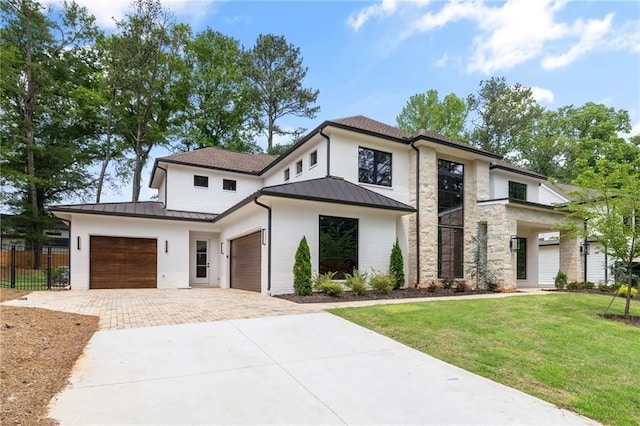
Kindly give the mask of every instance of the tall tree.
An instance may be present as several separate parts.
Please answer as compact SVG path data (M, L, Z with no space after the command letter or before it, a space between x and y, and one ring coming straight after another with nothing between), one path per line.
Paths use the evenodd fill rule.
M3 26L0 30L2 79L0 97L2 156L3 169L0 182L7 190L3 195L4 200L18 213L17 225L25 234L27 242L37 253L44 238L43 231L52 221L45 211L46 206L67 196L82 194L92 183L84 168L93 161L95 154L94 138L96 134L95 120L98 102L92 89L98 60L90 46L97 35L94 18L88 15L87 10L74 3L65 3L61 11L52 9L45 11L36 0L8 0L0 3ZM35 256L36 267L40 256Z
M238 41L208 28L190 40L186 49L186 58L191 74L189 102L184 112L185 118L179 150L187 151L191 149L215 146L236 151L253 152L260 149L254 141L262 126L260 114L251 84L245 73L247 63L244 59L245 53L241 48Z
M472 116L471 121L473 127L468 133L468 139L471 144L484 150L505 156L510 160L516 160L521 152L525 150L531 138L532 125L544 111L533 98L531 89L519 84L509 86L504 77L499 78L493 77L491 79L481 81L478 95L468 95L467 102Z
M630 152L635 151L635 160L627 163L601 158L596 159L593 167L583 163L584 169L573 183L580 188L573 193L575 200L569 204L569 209L575 216L585 219L588 225L587 230L580 226L575 231L586 237L594 238L602 244L607 255L619 260L624 264L627 275L627 297L624 313L629 317L631 293L633 262L635 258L640 257L640 147L628 146Z
M399 128L408 132L414 133L422 129L430 130L457 140L464 140L464 127L468 112L468 108L464 99L460 98L453 93L448 94L440 101L438 91L432 89L424 93L412 95L396 119L397 124Z
M287 43L285 37L268 34L259 36L249 55L249 65L247 69L248 76L252 80L263 116L269 151L273 148L273 135L298 135L306 130L300 128L294 131L288 131L278 126L277 121L284 116L293 115L299 117L314 118L321 107L312 105L317 101L319 91L303 87L303 82L306 76L308 69L302 65L303 59L300 54L300 49L291 44Z
M184 59L179 53L184 49L189 33L188 27L174 24L171 18L162 8L159 0L134 0L132 12L122 21L118 22L118 33L114 36L111 44L112 49L108 54L115 61L128 64L121 81L122 87L117 97L116 104L118 105L116 130L122 138L126 149L133 154L132 189L132 201L137 202L139 198L142 171L154 146L168 146L179 125L179 113L187 104L189 83L188 72Z

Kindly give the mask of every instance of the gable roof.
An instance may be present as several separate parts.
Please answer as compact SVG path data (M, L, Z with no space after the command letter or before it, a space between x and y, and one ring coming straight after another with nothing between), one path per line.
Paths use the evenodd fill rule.
M150 201L146 202L101 203L69 205L60 205L52 207L49 210L53 212L78 213L119 216L147 218L171 220L192 221L211 222L216 216L215 214L170 210L166 209L162 203Z
M160 161L170 163L201 166L201 167L217 169L258 175L262 169L275 160L278 157L261 153L246 153L231 151L215 147L209 147L187 152L175 154L158 158L156 162Z
M218 221L244 206L256 200L261 196L269 196L294 199L342 204L389 210L408 212L416 212L413 207L377 193L368 189L347 181L339 177L330 176L326 177L265 187L259 190L217 216L214 221Z
M495 160L490 165L490 169L501 169L531 177L538 179L547 180L547 176L540 174L516 165L510 163L503 160Z
M410 138L410 134L400 129L361 115L359 115L326 121L325 123L333 124L346 129L375 134L402 140L406 140Z

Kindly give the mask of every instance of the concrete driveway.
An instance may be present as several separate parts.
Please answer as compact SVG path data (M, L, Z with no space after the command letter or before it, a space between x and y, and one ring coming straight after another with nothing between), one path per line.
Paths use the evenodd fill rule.
M75 367L70 386L52 401L50 415L63 425L108 424L597 424L592 421L527 395L447 364L333 315L324 312L316 313L96 332Z

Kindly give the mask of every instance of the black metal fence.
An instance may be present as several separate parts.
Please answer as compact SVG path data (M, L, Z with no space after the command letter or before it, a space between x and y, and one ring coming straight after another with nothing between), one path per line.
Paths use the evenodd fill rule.
M39 290L64 289L70 287L69 272L69 247L58 247L44 246L40 251L16 246L2 246L0 252L0 287L11 288L22 290Z

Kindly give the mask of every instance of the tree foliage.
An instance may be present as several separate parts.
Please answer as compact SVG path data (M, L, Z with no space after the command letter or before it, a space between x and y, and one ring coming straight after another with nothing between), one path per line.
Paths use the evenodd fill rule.
M393 289L399 289L405 285L404 262L402 252L397 239L396 239L391 252L390 259L389 274L394 277L394 284Z
M594 238L601 243L606 254L623 262L626 266L628 293L625 309L625 316L629 315L632 278L632 267L634 258L640 257L640 149L635 148L635 161L627 163L601 158L595 160L594 166L584 168L573 183L580 188L573 192L574 199L568 207L572 217L583 218L587 223L587 229L574 225L574 232L584 237Z
M297 295L310 295L312 292L312 279L311 256L309 247L305 236L303 236L296 251L293 270L294 280L294 290Z
M256 43L249 53L247 73L253 84L260 109L263 115L269 153L274 145L274 135L298 135L306 129L298 129L290 131L280 127L277 123L283 116L292 115L299 117L314 118L321 108L314 105L320 91L302 87L308 69L302 65L303 59L298 48L286 41L285 37L268 34L258 36Z
M459 140L464 140L464 128L468 112L468 108L465 100L452 93L448 94L440 101L437 90L432 89L424 93L412 95L396 119L397 124L399 128L413 134L421 129L430 130L451 138Z
M43 230L50 226L51 218L46 214L45 206L71 196L81 196L91 185L91 177L86 172L86 167L95 159L95 145L97 113L99 98L94 90L97 58L91 47L97 34L93 19L86 10L73 3L66 3L60 13L56 14L51 10L45 11L38 2L30 0L8 0L1 3L0 8L3 25L0 31L1 48L0 125L2 173L0 184L4 187L3 199L17 214L15 226L24 232L28 244L37 251L44 238Z

